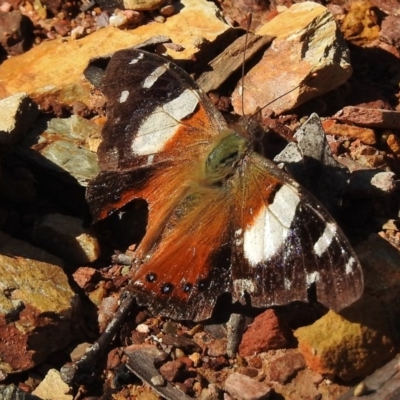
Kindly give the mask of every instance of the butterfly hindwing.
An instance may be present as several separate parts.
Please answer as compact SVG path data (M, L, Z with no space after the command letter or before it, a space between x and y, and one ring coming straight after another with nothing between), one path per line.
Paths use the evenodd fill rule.
M231 280L230 276L231 260L230 227L227 221L230 217L230 208L226 201L225 193L220 191L216 188L195 188L185 198L181 198L166 224L158 242L149 250L144 248L140 245L136 254L139 262L137 271L134 275L131 286L139 295L139 303L148 306L155 311L164 314L167 310L169 316L176 319L188 319L199 320L209 318L219 295L230 291Z
M234 248L235 261L232 266L232 283L234 299L243 301L244 293L251 297L252 305L260 307L285 304L297 300L308 300L308 289L315 284L318 301L335 310L339 310L359 298L362 291L362 274L361 267L347 239L330 215L317 200L268 160L254 153L244 164L246 170L241 173L248 178L238 181L240 188L239 192L243 194L241 201L236 203L238 210L232 215L241 215L235 224L235 237L232 241ZM275 184L275 190L265 190Z

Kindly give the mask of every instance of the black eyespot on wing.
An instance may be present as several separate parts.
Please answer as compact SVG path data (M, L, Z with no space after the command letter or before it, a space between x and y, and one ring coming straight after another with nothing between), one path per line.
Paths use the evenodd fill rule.
M146 278L147 282L152 283L154 283L157 279L157 275L155 273L151 272L145 276L147 277Z
M183 292L187 293L191 291L193 287L194 286L190 283L185 283L182 288Z
M164 294L171 294L173 290L173 285L170 283L166 283L161 286L161 293Z

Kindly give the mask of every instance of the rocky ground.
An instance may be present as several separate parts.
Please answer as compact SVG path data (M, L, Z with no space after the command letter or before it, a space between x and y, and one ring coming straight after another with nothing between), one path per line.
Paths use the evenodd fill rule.
M399 162L400 152L400 6L396 0L309 2L274 1L268 6L262 1L130 1L0 0L0 264L0 399L49 399L186 399L350 399L368 395L368 399L395 398L400 383L398 358L400 302ZM338 314L317 303L297 303L266 310L246 310L244 318L231 317L221 304L212 320L201 323L174 321L151 313L144 307L129 307L110 344L73 378L74 366L106 328L124 299L120 296L128 280L132 253L145 226L146 204L135 204L133 221L108 221L92 226L85 198L86 185L100 172L96 151L101 139L101 129L107 119L106 100L98 85L105 61L115 51L135 45L171 57L191 75L230 121L237 115L252 115L267 104L256 116L263 128L268 157L284 163L282 152L288 142L300 141L294 134L304 122L327 138L332 155L349 177L339 191L330 181L330 175L323 175L324 192L310 184L309 188L336 217L351 241L364 269L364 296ZM244 99L242 103L241 70L246 47L246 70ZM249 13L253 13L249 36L244 35ZM380 373L363 380L381 366Z

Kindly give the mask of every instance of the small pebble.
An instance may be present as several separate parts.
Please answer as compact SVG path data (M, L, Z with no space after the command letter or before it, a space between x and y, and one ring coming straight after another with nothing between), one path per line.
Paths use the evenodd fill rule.
M197 367L201 364L201 354L197 352L195 352L190 355L189 354L189 358L193 361L194 366Z
M196 333L201 332L204 330L204 326L202 324L198 324L196 325L186 333L190 336L194 336Z
M139 331L137 332L148 334L150 331L149 326L145 324L140 324L136 327L136 331Z
M163 377L160 375L156 375L151 378L151 383L155 386L163 386L165 385L165 381Z
M131 266L124 266L121 270L121 276L124 276L128 274L131 270Z
M144 14L142 12L133 10L124 10L124 15L127 17L129 25L130 24L136 24L140 23L143 19L144 18Z
M70 33L71 38L75 40L80 38L84 36L85 30L86 29L82 26L77 26L77 27L72 29Z
M168 321L163 324L162 329L166 334L170 333L171 334L176 334L178 330L178 328L177 324L171 321Z
M176 359L178 359L186 356L184 352L183 353L182 349L177 348L175 351L175 355Z
M107 13L103 12L96 18L96 26L99 27L106 27L110 24L109 22L109 18L110 18Z
M180 52L184 50L184 47L182 45L175 43L163 43L162 46L163 46L167 49L170 49L177 52Z
M70 357L72 362L76 362L82 358L85 354L88 349L92 345L89 343L86 342L79 344L74 348L70 354Z
M361 381L354 389L354 396L359 397L363 396L367 391L368 389L364 381Z
M153 18L155 22L164 23L166 19L165 17L161 15L158 15Z
M6 379L8 375L7 374L5 371L0 370L0 381L2 381Z
M128 21L128 19L123 13L115 15L110 16L109 20L109 24L112 26L117 27L121 27L126 25Z
M233 398L248 399L266 399L270 397L272 390L266 383L260 382L241 374L235 372L228 376L225 382L225 389Z
M166 5L160 9L160 14L163 16L167 17L173 15L175 13L175 9L173 5Z
M6 13L11 11L12 7L11 3L5 2L0 5L0 11Z

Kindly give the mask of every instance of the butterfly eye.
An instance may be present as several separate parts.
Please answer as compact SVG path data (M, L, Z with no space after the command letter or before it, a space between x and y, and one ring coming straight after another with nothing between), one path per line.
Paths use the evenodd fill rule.
M166 283L162 285L161 290L162 294L169 294L171 293L173 289L173 285L170 283Z
M146 277L147 282L152 283L156 281L157 280L157 276L156 274L151 272L152 273L147 274Z

